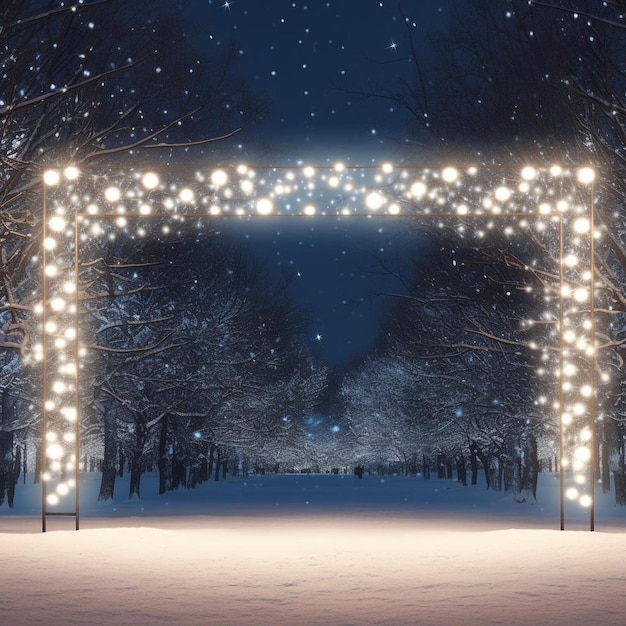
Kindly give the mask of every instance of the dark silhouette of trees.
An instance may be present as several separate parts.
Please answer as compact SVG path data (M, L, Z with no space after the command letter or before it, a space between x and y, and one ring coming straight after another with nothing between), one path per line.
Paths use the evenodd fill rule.
M29 361L31 348L36 341L37 318L32 313L39 299L42 211L41 180L44 167L52 165L96 166L103 170L115 160L168 161L173 153L211 145L215 140L238 131L256 116L259 106L235 79L232 50L220 57L209 59L199 54L186 39L180 9L174 4L151 3L151 10L116 0L98 0L61 4L52 0L6 0L0 8L0 214L0 351L4 362L14 364L10 351L18 351ZM11 441L26 424L36 422L40 410L37 394L25 394L16 410L3 411L0 429L5 443ZM37 371L18 365L11 383L12 393L21 394ZM16 448L11 442L0 449L3 458L14 455Z

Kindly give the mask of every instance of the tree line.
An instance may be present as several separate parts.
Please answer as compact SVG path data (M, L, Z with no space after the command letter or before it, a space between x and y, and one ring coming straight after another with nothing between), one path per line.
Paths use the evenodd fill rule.
M263 103L240 86L232 53L208 59L185 40L180 9L169 5L147 16L117 0L96 0L67 5L51 0L6 0L0 8L0 140L2 156L0 174L0 496L13 498L15 479L39 442L38 370L28 360L36 336L41 239L41 172L46 165L70 162L101 167L154 159L164 164L194 147L208 155L215 139L235 132L259 118ZM95 450L102 445L103 499L112 495L115 472L130 461L132 493L139 494L141 473L152 462L160 470L163 490L180 482L182 462L192 483L251 445L259 458L277 458L302 445L302 416L289 407L314 406L326 375L295 340L297 321L283 298L268 299L245 278L251 267L228 273L240 262L218 244L194 246L194 254L206 254L207 273L193 277L182 269L194 265L172 241L171 255L153 252L154 260L138 269L133 250L120 245L93 251L94 264L82 268L86 331L92 336L88 366L92 377L82 391L87 414L84 437ZM598 312L600 365L611 381L600 387L596 433L598 469L606 490L613 475L618 502L626 503L626 425L622 384L625 286L624 197L624 69L620 63L626 30L622 0L592 3L581 0L472 2L460 4L458 26L438 46L440 63L431 71L413 54L411 80L400 75L370 95L394 99L411 114L409 133L443 160L452 151L472 162L592 162L599 167L596 216L602 236L596 249L596 283L602 287ZM453 232L447 232L428 277L423 267L408 279L408 296L391 314L376 352L338 384L343 436L329 439L326 457L387 454L425 470L444 456L475 475L480 460L489 484L533 491L536 457L549 457L551 425L542 420L540 407L528 403L534 383L529 371L529 345L511 313L530 306L518 290L507 296L502 282L541 281L540 274L501 276L515 258L524 262L522 250L472 249ZM185 281L171 280L173 270L161 259L170 258ZM452 283L474 288L473 294L449 291ZM510 371L505 389L493 373ZM496 310L482 299L486 290L495 298ZM468 371L480 372L479 381L467 382ZM461 265L470 273L462 279L455 275ZM466 321L462 329L452 322L460 316ZM176 393L178 386L194 393Z

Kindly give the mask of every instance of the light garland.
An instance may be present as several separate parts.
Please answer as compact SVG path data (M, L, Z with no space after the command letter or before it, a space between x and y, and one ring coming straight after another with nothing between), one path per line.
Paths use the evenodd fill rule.
M79 286L77 282L78 250L82 241L112 235L115 228L140 239L149 235L145 220L167 220L164 232L175 230L185 219L221 216L296 216L310 219L316 216L334 216L343 220L358 215L404 216L435 220L440 225L453 223L459 235L481 242L498 226L509 239L529 233L541 240L549 229L558 229L558 249L553 251L560 264L560 279L546 290L547 317L557 329L559 395L551 400L537 399L536 404L558 416L561 432L561 528L564 522L563 505L564 497L590 509L593 528L593 433L595 389L594 373L595 347L593 240L599 236L593 220L593 168L542 167L504 168L453 167L435 168L397 166L387 162L378 167L352 167L339 163L329 166L255 167L241 165L194 171L123 171L99 175L82 172L72 165L44 171L44 215L41 324L43 340L35 346L31 358L44 362L43 407L45 466L42 477L42 520L44 531L46 515L75 515L78 529L79 404L78 399L78 376L84 352L79 343ZM543 375L550 360L550 346L534 346L542 352L539 376ZM566 486L563 480L564 469L572 469L574 486ZM74 495L75 511L66 513L61 507Z

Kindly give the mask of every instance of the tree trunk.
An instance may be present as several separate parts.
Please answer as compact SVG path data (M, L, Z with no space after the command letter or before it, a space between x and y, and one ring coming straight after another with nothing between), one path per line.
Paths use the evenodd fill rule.
M103 417L104 445L104 458L102 462L102 472L100 490L98 498L99 501L105 501L113 499L114 493L115 480L117 475L116 460L118 446L117 427L117 423L116 418L112 411L105 410Z
M169 474L168 470L169 464L167 442L167 416L164 416L162 420L159 439L159 458L158 462L159 480L159 494L162 495L168 490Z
M486 483L486 487L489 488L491 487L491 483L490 462L488 457L474 441L470 445L470 450L480 461L482 465L485 476Z
M469 449L470 451L470 458L471 480L471 485L477 485L478 473L478 460L475 449L475 445L470 445Z
M211 442L209 445L209 456L207 464L207 480L212 474L215 455L215 451L216 447L215 443Z
M467 486L467 478L466 461L464 456L462 452L458 452L456 459L457 481L464 486Z
M503 466L496 454L490 457L488 468L489 476L489 481L488 483L489 487L495 491L502 491L503 473Z
M430 466L428 457L424 454L423 457L422 461L423 467L423 476L424 480L429 480L430 478Z
M222 453L221 446L217 446L217 457L215 467L215 476L214 474L215 481L219 481L219 473L221 468L222 458L221 460Z
M446 476L446 468L445 457L442 452L437 455L437 477L440 479L444 479Z
M202 453L200 457L200 462L198 482L202 483L206 482L209 478L209 467L208 460L206 452L206 447Z
M120 444L118 452L118 475L121 479L124 475L124 470L125 460L126 462L124 451L121 444Z
M140 482L143 471L144 451L147 434L146 421L143 416L135 417L135 437L134 448L132 451L131 459L130 476L129 499L135 496L140 498Z
M532 495L533 499L536 499L537 485L538 481L539 467L536 437L532 434L527 434L523 441L524 459L524 463L521 481L521 491Z
M626 505L626 467L622 466L617 468L613 473L615 492L616 504L622 506Z
M0 430L0 505L4 503L5 494L8 495L9 487L12 481L12 470L11 472L13 457L12 449L13 445L13 432Z

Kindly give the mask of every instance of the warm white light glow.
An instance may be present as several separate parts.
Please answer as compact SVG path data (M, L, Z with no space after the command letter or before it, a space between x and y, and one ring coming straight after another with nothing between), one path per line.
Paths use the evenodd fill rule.
M454 167L447 167L443 169L441 176L443 180L449 183L455 182L459 177L459 171Z
M227 184L228 180L228 175L226 171L221 169L219 169L212 172L210 180L213 185L217 187L221 187Z
M272 213L274 208L272 201L267 198L262 198L257 201L256 206L257 212L261 215L268 215Z
M50 186L55 186L59 184L60 180L60 176L57 170L46 170L44 173L43 178L45 185Z
M186 204L191 204L194 200L194 191L188 188L183 188L179 193L179 197L180 201Z
M417 199L421 199L427 192L427 188L425 184L421 181L417 181L411 185L410 191L413 197Z
M72 181L78 179L80 173L79 169L75 166L68 166L64 169L64 173L63 171L65 177L68 181Z
M590 221L588 218L580 217L582 218L577 218L574 222L573 227L575 232L579 234L588 234L591 228Z
M56 216L51 217L48 223L49 228L55 232L59 232L63 231L66 227L67 223L66 219L58 215L54 215Z
M595 172L592 168L588 167L583 167L578 170L577 174L577 178L580 183L584 184L588 184L592 183L595 179Z
M143 175L142 179L142 183L145 188L149 190L156 189L159 185L160 182L159 177L156 173L152 172L148 172Z
M76 392L75 374L81 366L85 348L76 345L76 281L71 256L74 239L74 211L81 212L80 241L86 242L91 237L117 237L116 229L126 229L133 238L150 234L144 220L135 220L133 216L167 216L171 219L162 228L162 233L175 233L186 216L316 215L341 216L382 214L440 218L440 225L451 224L474 246L498 229L514 242L528 230L559 258L558 249L545 233L563 227L564 237L562 267L546 279L546 308L563 306L561 323L555 310L546 312L545 320L551 333L549 342L536 342L529 336L537 355L537 374L545 372L540 381L551 379L562 394L559 400L544 391L533 396L532 401L554 418L559 416L574 442L564 455L584 464L582 446L573 450L585 437L575 437L585 419L593 414L591 402L593 393L584 359L596 355L591 326L594 293L589 254L589 240L594 228L581 196L580 184L589 185L597 176L592 168L526 167L493 170L484 177L482 168L418 168L384 163L377 167L350 168L340 161L330 166L327 161L317 169L310 166L259 168L243 165L204 170L186 178L178 172L109 174L105 177L82 176L80 185L73 183L79 176L78 168L45 171L44 185L58 187L47 192L45 224L51 232L43 240L43 270L49 292L42 298L46 308L42 322L47 348L32 349L32 360L50 359L54 364L48 389L54 419L64 418L66 427L78 419L77 407L68 406L69 397ZM553 356L556 345L562 350Z
M585 463L589 461L591 457L591 452L588 447L583 446L579 446L575 451L574 455L577 460L581 462L585 462Z
M504 186L499 186L495 191L494 195L495 199L501 202L505 202L509 200L511 196L511 190Z
M58 504L59 502L59 498L57 494L53 493L47 495L46 500L48 504L49 505L54 506Z
M106 201L112 203L119 201L121 197L121 193L120 189L114 186L109 186L104 191L104 196Z
M366 197L365 201L366 207L370 210L374 211L378 211L385 203L385 199L383 195L377 192L370 192Z

